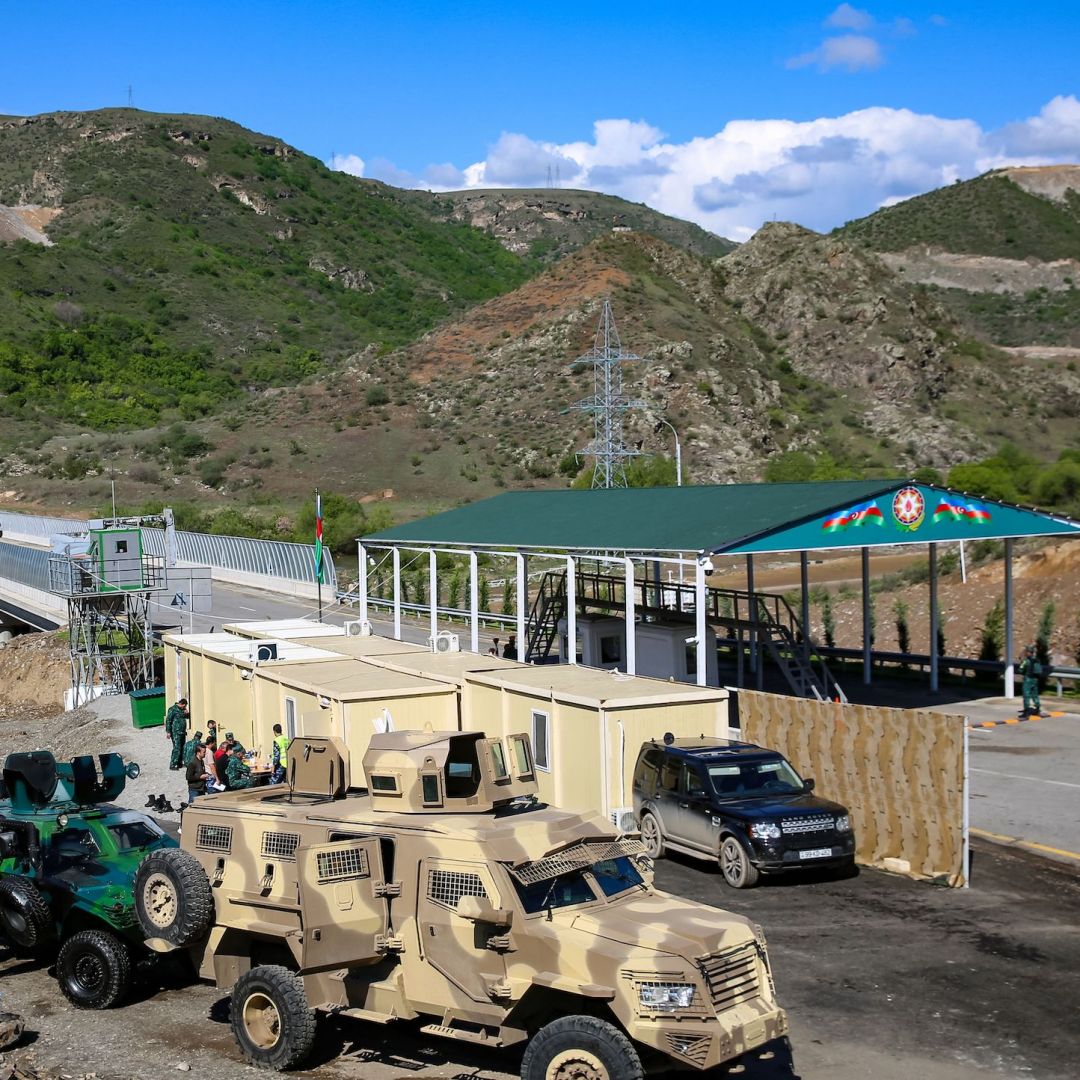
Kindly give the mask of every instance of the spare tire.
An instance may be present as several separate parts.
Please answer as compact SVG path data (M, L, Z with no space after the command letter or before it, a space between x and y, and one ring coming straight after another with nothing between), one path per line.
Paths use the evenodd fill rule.
M137 918L146 937L162 939L173 946L186 947L204 936L212 924L214 915L214 900L206 873L196 858L182 849L172 848L152 852L141 863L135 877L134 893Z
M35 950L51 937L54 928L52 914L47 900L32 881L23 877L11 876L0 879L0 930L10 941L17 951L28 952Z

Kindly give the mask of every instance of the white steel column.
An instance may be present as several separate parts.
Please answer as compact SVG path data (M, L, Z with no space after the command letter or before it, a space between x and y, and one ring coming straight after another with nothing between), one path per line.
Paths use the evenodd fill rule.
M478 558L475 551L469 551L470 579L470 648L473 653L479 653L479 613L478 608L479 604L478 583Z
M697 674L696 680L698 685L707 685L707 651L706 628L706 581L705 562L703 557L699 557L696 562L695 575L696 666Z
M526 640L527 598L527 576L526 557L519 552L516 557L517 567L516 594L517 606L516 616L517 660L524 662L527 644Z
M758 619L758 610L756 602L754 572L754 564L753 555L747 554L746 559L747 590L749 595L748 606L748 611L751 628L749 634L750 672L755 673L758 668L757 646L758 636L753 628Z
M930 609L930 691L936 693L939 687L939 661L937 648L939 615L937 600L937 545L932 542L929 546L929 587Z
M631 675L636 674L636 632L635 609L635 574L633 560L627 556L625 560L624 609L625 631L625 652L626 672Z
M1005 665L1004 678L1004 696L1008 699L1015 698L1015 671L1013 645L1014 598L1013 581L1013 548L1014 542L1012 538L1005 538L1004 545L1004 660Z
M429 563L429 590L430 636L434 639L438 633L438 590L437 559L435 549L428 549Z
M358 585L359 617L361 621L368 621L368 560L366 548L362 542L358 541Z
M869 570L869 548L864 546L861 550L862 601L863 637L863 683L868 686L872 684L872 648L871 639L872 635Z
M394 637L397 641L401 639L401 574L400 549L395 546L392 550L393 594Z
M809 651L810 635L810 610L808 568L808 554L804 550L800 555L801 608L801 616L803 639L805 646Z
M577 664L577 635L576 612L576 568L573 556L567 556L567 620L568 662L572 664Z

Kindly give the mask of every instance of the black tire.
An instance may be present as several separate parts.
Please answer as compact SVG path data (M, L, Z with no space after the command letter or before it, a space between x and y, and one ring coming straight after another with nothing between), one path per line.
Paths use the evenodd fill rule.
M652 813L647 811L642 813L640 827L642 842L645 847L647 855L655 861L664 856L664 843L658 820Z
M234 986L231 995L231 1026L243 1057L252 1065L280 1071L295 1068L307 1058L311 1050L316 1030L316 1014L308 1005L302 980L299 976L280 965L260 965L245 973Z
M98 1010L111 1008L119 1002L130 988L132 970L131 957L126 943L110 932L98 930L84 930L74 934L63 943L57 957L56 969L59 986L65 997L77 1008Z
M727 836L722 841L719 854L720 869L725 881L730 886L738 889L753 888L758 882L761 873L751 862L743 845L734 836Z
M560 1018L544 1026L530 1040L522 1061L521 1080L548 1080L552 1067L558 1070L560 1061L564 1069L553 1074L559 1080L580 1075L596 1075L607 1080L642 1080L644 1073L640 1058L630 1039L619 1029L607 1021L592 1016L575 1015Z
M0 930L17 952L30 953L36 950L52 937L54 927L52 915L48 901L34 883L26 878L13 876L0 879Z
M214 915L214 900L206 873L194 855L177 848L170 848L152 852L141 863L136 874L134 889L136 912L143 933L149 938L160 938L177 947L186 947L203 937L211 925Z

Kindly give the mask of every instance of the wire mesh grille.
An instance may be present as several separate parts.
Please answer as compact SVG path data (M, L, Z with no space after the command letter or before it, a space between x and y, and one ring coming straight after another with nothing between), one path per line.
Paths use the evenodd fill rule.
M368 861L366 852L360 848L346 848L330 851L317 852L317 875L320 884L359 878L368 876Z
M428 884L428 900L455 909L461 896L472 896L486 898L487 894L481 878L474 873L456 871L432 870L429 875Z
M568 873L584 869L599 862L620 857L642 855L646 850L638 839L621 839L609 842L580 843L550 856L510 868L511 873L521 884L530 885Z
M199 825L196 838L196 847L200 849L230 853L233 830L231 826L204 824Z
M262 836L262 857L267 858L272 858L284 861L295 861L296 852L300 839L299 833L264 832Z

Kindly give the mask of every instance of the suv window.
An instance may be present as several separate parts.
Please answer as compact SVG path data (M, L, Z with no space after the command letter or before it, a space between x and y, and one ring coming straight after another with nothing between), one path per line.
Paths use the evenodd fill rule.
M706 790L701 776L695 768L688 764L684 763L681 770L680 783L680 793L687 796L699 798L706 795Z
M634 779L635 785L641 788L645 793L650 795L655 792L661 767L664 759L663 753L659 749L653 748L645 751L639 760Z
M659 780L659 788L664 791L674 793L678 792L680 772L680 762L672 757L665 757Z
M710 781L718 798L741 798L781 794L796 794L805 791L805 784L792 767L782 756L721 765L710 765L708 769Z

